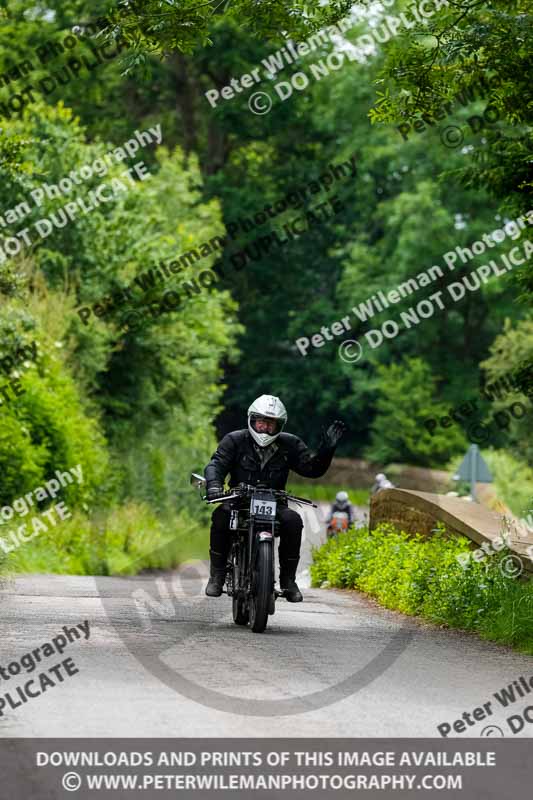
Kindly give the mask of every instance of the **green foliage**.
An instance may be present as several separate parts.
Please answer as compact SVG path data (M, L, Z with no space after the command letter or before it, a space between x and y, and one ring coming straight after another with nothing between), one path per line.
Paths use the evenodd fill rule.
M507 408L514 402L521 402L528 410L522 418L512 420L510 426L510 434L506 443L517 458L528 463L533 463L533 375L533 319L529 317L513 325L510 319L506 318L503 330L496 338L490 348L490 356L480 365L486 370L486 383L489 384L506 377L512 378L517 373L523 374L517 391L507 393L500 399L496 399L493 405L495 411Z
M435 380L427 364L419 358L411 359L406 358L400 364L378 365L378 398L376 404L377 415L372 425L372 439L366 455L370 460L383 463L395 459L405 463L439 465L453 454L466 447L466 440L457 425L447 429L437 426L432 435L423 423L426 418L438 418L447 414L447 408L441 403L435 402L436 391Z
M386 340L374 354L365 347L365 360L355 365L342 363L337 348L343 336L300 357L293 341L312 334L348 314L351 327L344 338L359 338L387 318L399 319L399 313L486 261L485 255L466 265L458 263L453 276L443 261L443 254L459 245L463 248L502 223L496 219L497 207L483 191L468 191L452 180L445 182L435 178L446 168L454 169L464 161L463 153L444 149L437 133L415 138L404 147L394 128L372 128L361 111L373 103L371 85L379 67L379 59L367 65L351 64L295 95L261 119L260 129L250 121L244 102L237 99L212 113L217 127L225 130L229 154L222 167L209 161L209 186L221 199L227 220L248 217L287 194L287 188L304 184L331 165L357 154L357 177L335 183L328 194L341 197L346 211L262 259L247 263L246 269L232 279L232 289L241 304L240 317L247 331L239 343L243 354L238 367L228 370L229 384L223 425L242 425L242 412L254 395L275 390L289 404L289 427L314 445L317 428L340 413L350 425L349 434L341 444L339 455L360 455L367 445L380 391L376 363L391 363L405 356L423 358L435 377L434 405L458 406L469 393L478 395L478 365L509 314L518 314L513 290L506 279L494 280L476 292L390 341ZM386 292L434 265L440 265L445 275L362 324L351 310L380 290ZM442 444L432 456L425 448L417 452L417 463L432 465L457 450L457 445L447 448L444 439L457 440L460 429L438 433ZM238 235L239 247L277 227L274 220L251 233ZM204 56L198 65L198 76L212 75L217 66ZM234 130L237 124L245 129L236 143ZM347 37L353 38L365 29L360 24ZM287 143L287 124L295 134ZM297 209L286 217L294 218L303 213ZM313 414L308 413L310 396L313 400ZM221 48L220 57L228 58L227 51ZM402 426L394 424L400 439ZM300 67L309 74L305 59Z
M317 502L325 502L332 503L335 499L337 493L341 491L347 491L349 496L350 501L353 505L364 506L369 504L370 489L360 489L346 488L345 486L323 485L309 482L305 483L300 483L289 478L289 482L287 485L287 491L294 495Z
M290 37L297 42L347 14L352 2L321 4L243 0L220 4L149 0L140 4L121 2L109 37L125 36L131 49L3 121L0 133L0 203L3 213L46 182L51 184L131 138L134 132L161 123L164 147L145 147L130 161L75 188L68 200L83 196L142 158L152 177L59 230L0 266L0 335L3 349L19 337L37 339L49 358L25 369L27 397L4 409L5 502L21 485L30 490L46 471L80 454L94 477L109 463L99 505L135 501L162 515L186 514L204 524L205 518L187 484L189 470L202 468L217 442L213 422L218 415L218 433L243 425L246 407L261 392L280 394L289 409L289 428L315 446L320 426L341 415L350 426L339 455L382 454L386 460L439 466L466 446L459 428L438 429L431 438L422 425L425 416L438 416L477 393L479 366L510 315L520 321L512 277L497 279L371 353L358 365L345 364L337 354L341 336L301 358L293 343L348 315L352 326L345 338L356 338L445 285L448 275L361 324L351 310L377 291L386 292L441 261L447 251L467 246L524 209L529 158L523 144L507 142L507 133L526 133L529 119L524 37L531 18L524 2L462 3L440 10L427 27L405 31L364 64L352 62L275 106L265 117L251 114L246 104L255 87L212 109L203 93L255 68ZM119 313L82 322L75 310L130 285L138 274L224 233L230 222L258 213L355 154L358 172L234 239L145 296L134 290L133 310L220 262L225 276L208 289L183 297L182 307L126 332ZM0 87L0 103L8 102L11 93L80 57L106 37L87 38L74 49L37 66L36 48L48 41L61 42L71 27L111 12L108 0L48 0L44 8L13 0L1 10L2 72L28 57L37 69L15 87ZM500 87L451 118L462 125L490 101L502 111L502 121L489 136L473 136L458 150L444 148L436 125L404 142L393 126L473 85L481 73L500 75ZM236 271L230 256L336 195L344 210ZM529 416L504 441L512 456L531 464ZM1 226L1 235L11 235L58 210L68 198L47 199L20 224ZM280 71L283 81L329 53L330 43ZM389 98L379 105L379 125L371 125L367 113L375 103L376 86ZM488 260L484 254L469 264L455 264L454 281ZM528 329L519 325L520 337L504 351L514 365L513 345L527 348ZM345 36L352 41L370 28L363 19ZM527 292L529 266L517 271ZM257 87L274 93L271 80ZM397 2L393 14L410 4ZM21 315L13 329L13 310Z
M0 467L2 471L2 505L8 504L10 500L34 489L45 476L43 465L45 455L38 449L34 447L30 433L22 428L18 419L2 407L2 435L0 441Z
M82 324L75 305L92 304L117 288L131 284L136 275L163 260L168 263L182 253L223 232L217 201L204 201L197 159L161 148L150 180L130 188L130 192L53 232L32 253L11 259L23 277L17 296L10 298L0 313L4 353L29 340L38 340L38 364L24 367L21 382L25 393L2 409L4 421L0 450L0 465L3 469L2 504L33 488L56 471L81 463L85 479L81 487L71 483L64 493L70 508L96 503L100 509L130 498L145 504L129 518L117 511L105 536L100 536L92 522L79 516L57 536L57 548L49 548L45 537L15 556L15 568L96 572L123 572L146 566L170 566L185 552L186 528L193 524L207 530L206 520L187 483L191 467L201 468L216 447L211 421L224 388L220 382L222 358L236 359L235 338L239 329L233 318L236 307L227 293L212 288L185 298L181 308L128 333L121 329L121 317L93 318L89 327ZM45 182L51 183L112 149L112 143L86 142L85 131L69 109L36 104L6 125L11 136L24 136L23 157L35 166L17 182L6 173L0 192L5 207L10 207ZM40 207L33 207L24 224L30 226L64 204L65 198L45 199ZM182 542L163 546L165 527L155 512L176 523ZM115 165L106 176L93 178L77 191L81 195L119 173L126 165ZM173 288L194 278L198 268L189 266L163 288ZM215 253L203 259L202 268L213 266ZM140 295L133 301L133 307L154 298ZM150 556L154 544L162 547L160 557ZM13 235L20 226L14 225L5 235Z
M457 169L448 173L469 187L484 188L496 197L513 216L528 210L531 187L529 156L531 141L530 41L532 32L531 0L497 0L473 3L466 0L458 0L441 9L425 26L419 26L395 40L387 50L387 56L379 79L380 95L371 114L373 121L399 124L423 116L436 122L439 108L448 101L454 101L457 94L488 79L491 87L480 105L480 113L490 106L500 120L497 125L487 126L471 146L469 156ZM518 274L524 287L530 294L533 287L532 269L529 265Z
M485 638L514 646L533 655L533 632L531 626L531 610L533 606L533 586L532 582L522 583L504 577L498 566L509 552L504 550L479 563L471 559L464 569L455 557L468 551L470 542L465 537L448 535L442 530L429 539L395 530L393 526L382 524L370 533L365 529L360 529L331 540L314 552L311 574L314 587L326 581L333 587L358 589L371 595L384 605L411 615L419 615L435 623L474 631Z
M82 504L91 500L100 489L106 473L107 458L104 438L95 419L86 415L79 390L60 357L46 347L46 342L41 339L41 354L37 365L30 364L19 373L16 369L11 376L18 375L23 394L2 406L2 435L0 439L0 468L3 476L0 499L2 505L36 487L58 470L67 470L78 464L82 466L84 477L83 484L72 483L63 490L67 502Z
M506 503L514 514L519 517L524 517L533 511L533 469L530 464L515 458L508 452L501 450L490 450L482 453L486 460L493 475L495 491L498 497Z
M264 0L259 4L252 0L223 0L217 4L199 3L194 0L185 0L178 5L168 4L163 5L157 0L146 0L141 4L127 4L133 7L128 13L126 3L119 3L121 7L111 17L112 22L119 25L121 33L135 49L135 55L131 57L133 63L139 63L145 50L160 52L175 50L191 53L199 46L211 43L210 34L215 23L227 20L232 21L257 37L270 37L292 36L300 40L326 24L331 24L347 14L352 4L351 0L334 0L325 6L310 4L304 0Z
M99 514L89 517L77 512L72 518L52 527L8 555L3 570L19 573L43 572L48 573L90 575L131 575L146 569L169 569L190 558L204 557L207 549L207 526L200 527L195 519L185 513L162 518L145 503L131 502L110 509L107 515Z
M24 135L35 143L24 152L28 163L39 164L40 172L26 181L28 190L44 179L51 181L110 149L109 136L118 144L135 129L162 122L165 147L156 154L143 150L154 176L123 198L50 235L35 255L52 286L68 284L83 304L97 301L103 294L129 284L138 272L223 232L223 222L251 216L350 156L357 154L357 177L336 182L331 189L229 242L222 256L226 276L215 288L228 290L240 306L226 305L221 291L210 291L188 300L184 326L171 326L178 314L159 320L130 336L119 335L108 320L92 321L88 329L76 316L72 320L75 378L101 401L107 434L115 440L128 441L125 419L135 434L158 421L179 400L176 385L182 381L185 360L206 366L193 391L207 381L208 417L222 398L222 380L227 384L221 428L242 426L244 409L258 393L276 391L289 405L289 427L314 446L319 428L340 413L350 424L349 436L341 443L340 455L360 455L367 445L380 388L375 363L389 363L405 356L423 358L435 376L435 401L456 406L477 386L477 368L508 315L517 313L511 286L497 279L457 304L388 342L356 368L339 360L336 340L302 358L295 352L294 341L349 313L355 339L393 313L391 309L363 326L349 310L378 290L386 291L434 264L442 264L442 254L458 245L466 246L496 225L496 207L483 191L466 190L453 179L438 182L440 172L460 168L466 154L444 149L436 131L430 131L404 144L394 128L371 126L363 113L374 101L373 83L384 59L380 54L365 64L351 63L259 118L248 111L246 94L213 110L201 93L251 69L280 45L247 36L247 13L235 20L231 4L211 20L213 45L186 57L168 49L164 60L148 55L145 72L120 80L113 62L83 79L83 93L77 84L64 87L65 100L81 121L68 110L33 108L24 122L10 122L11 135ZM229 255L272 231L335 194L343 200L345 211L236 272ZM194 361L195 338L188 335L195 318L211 325L239 336L240 362L236 362L235 339ZM84 22L107 10L104 5L51 3L55 11L54 31L74 19ZM157 18L154 4L143 4L142 25L154 25L153 39L183 35L178 25L172 33L170 17ZM42 21L29 29L22 25L17 44L27 49L41 38ZM184 356L176 370L159 358L166 340ZM437 281L392 308L401 311L443 286ZM338 9L330 6L313 9L308 25ZM322 47L293 68L304 69L330 48ZM212 367L227 352L230 358L212 381ZM438 457L419 452L417 463L435 464ZM474 266L458 264L453 277L458 280ZM346 37L353 39L368 28L363 20ZM191 42L204 23L187 25ZM133 51L136 58L146 41L141 34ZM43 216L62 202L46 201ZM123 24L136 26L135 16L124 15ZM207 6L197 13L211 17L213 8ZM272 15L261 5L265 25ZM313 414L308 413L309 397L314 397ZM236 314L247 332L235 325ZM215 265L216 254L204 264ZM141 410L130 419L131 408Z

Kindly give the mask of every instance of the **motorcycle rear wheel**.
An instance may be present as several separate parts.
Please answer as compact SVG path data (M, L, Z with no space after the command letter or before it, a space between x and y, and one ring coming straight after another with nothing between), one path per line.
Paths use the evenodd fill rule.
M235 624L245 626L249 624L249 611L245 599L236 594L233 597L233 619Z
M271 542L263 542L258 548L254 573L254 582L252 596L250 599L250 624L253 632L263 632L267 625L273 589L272 583L273 567L272 559L273 557L273 548Z
M245 598L239 590L239 567L235 560L233 560L232 577L233 596L232 601L233 619L235 624L245 626L249 624L249 608ZM238 559L240 557L238 552L234 554L234 559Z

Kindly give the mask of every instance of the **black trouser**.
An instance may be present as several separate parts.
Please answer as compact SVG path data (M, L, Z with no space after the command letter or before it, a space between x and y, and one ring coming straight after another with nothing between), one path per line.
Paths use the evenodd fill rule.
M297 512L287 507L278 505L276 516L280 523L279 529L280 533L279 555L280 571L288 570L292 572L292 568L297 562L299 557L303 524L302 518ZM231 532L229 528L231 505L224 502L213 511L210 538L210 549L212 566L218 569L224 569L226 564L231 544Z

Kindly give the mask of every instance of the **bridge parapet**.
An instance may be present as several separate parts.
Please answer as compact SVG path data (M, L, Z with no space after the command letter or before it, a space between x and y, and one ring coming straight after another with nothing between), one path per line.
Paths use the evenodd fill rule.
M472 549L476 549L486 542L490 544L501 537L504 532L508 536L511 550L522 559L525 571L533 576L533 532L528 531L526 527L510 523L508 518L497 512L489 510L479 504L448 496L411 490L394 488L381 490L371 498L369 520L369 529L373 529L383 522L388 522L410 534L418 533L424 536L431 536L438 522L442 522L448 532L460 534L468 538L472 544Z

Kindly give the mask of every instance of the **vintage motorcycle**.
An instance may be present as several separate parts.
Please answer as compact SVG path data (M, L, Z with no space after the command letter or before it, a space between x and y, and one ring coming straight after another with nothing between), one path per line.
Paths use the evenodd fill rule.
M233 598L233 619L236 625L250 625L252 632L264 632L270 615L275 613L275 599L285 594L275 588L275 566L274 547L275 539L279 534L279 523L276 518L277 502L281 498L317 508L316 504L303 498L293 496L282 490L275 490L262 485L254 486L242 483L212 501L202 497L209 504L232 501L239 501L231 511L230 524L232 543L228 558L226 577L227 594ZM190 483L200 489L205 488L205 477L192 473Z
M347 532L349 528L349 517L347 512L339 511L335 511L332 516L327 528L327 538L337 537L341 533Z

